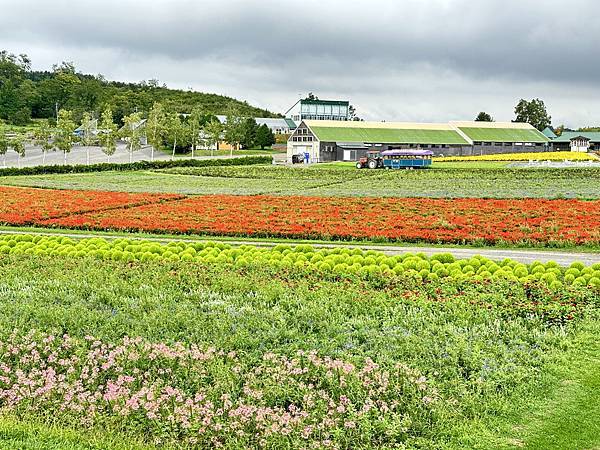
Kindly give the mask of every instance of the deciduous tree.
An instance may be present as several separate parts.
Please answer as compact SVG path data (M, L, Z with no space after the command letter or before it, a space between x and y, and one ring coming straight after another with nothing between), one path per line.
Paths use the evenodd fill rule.
M256 133L258 128L255 118L244 118L241 123L241 137L240 144L242 148L252 148L255 144Z
M548 113L545 105L543 101L537 98L530 101L522 99L520 100L515 108L516 117L515 122L522 122L529 123L540 131L541 131L551 124L551 117Z
M199 106L195 106L187 119L186 125L188 130L189 138L191 144L192 158L194 158L194 153L199 142L200 138L200 134L205 117L205 112L203 108Z
M211 157L213 148L218 149L218 145L222 138L223 130L223 126L217 118L214 118L208 122L204 125L203 130L204 135L206 144L211 150Z
M99 141L103 152L107 157L107 162L110 162L110 158L116 151L117 132L117 128L113 120L113 115L110 108L106 107L102 113L99 128Z
M0 154L3 155L3 167L6 167L6 155L9 149L9 143L8 139L4 130L0 129Z
M255 145L260 147L262 149L269 147L275 144L276 140L274 135L267 125L263 123L257 130L255 138Z
M36 130L34 136L35 141L35 145L39 146L43 153L43 160L42 164L45 165L46 161L46 157L48 152L55 149L54 145L52 141L52 129L48 121L49 120L43 120L40 125Z
M20 169L20 165L21 166L20 162L21 158L25 156L26 150L26 144L25 137L21 135L17 135L9 140L9 147L17 153L17 164Z
M141 149L141 140L143 136L143 129L141 113L134 113L124 117L124 124L121 130L121 137L127 141L127 146L129 153L129 163L133 162L133 152L137 151Z
M59 150L63 152L64 158L63 162L66 166L67 160L67 154L70 153L76 141L76 137L73 133L77 127L73 119L73 115L71 111L65 110L64 109L59 111L58 116L54 146Z
M148 141L151 147L151 160L154 161L154 151L163 147L168 128L167 117L163 107L161 103L155 102L148 115L148 119L146 123L146 133Z
M483 111L479 113L475 119L475 121L480 122L494 122L494 118L488 113Z
M95 129L94 121L90 113L87 112L83 114L80 128L82 132L81 141L86 148L86 164L89 165L90 161L90 148L93 144L95 139L94 133Z
M168 118L167 132L169 140L173 142L172 149L172 159L174 159L177 146L179 141L182 137L184 131L180 116L178 113L171 113Z
M231 106L228 110L226 122L224 125L224 133L225 141L231 146L230 156L233 156L233 148L239 149L241 143L244 137L243 118L242 118L238 108Z

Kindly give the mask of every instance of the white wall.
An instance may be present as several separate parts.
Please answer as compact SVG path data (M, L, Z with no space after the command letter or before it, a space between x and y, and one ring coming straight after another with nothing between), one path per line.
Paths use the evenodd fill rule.
M287 162L291 164L293 155L307 152L310 153L310 162L315 163L319 162L319 141L307 142L296 142L288 141L287 146Z
M571 141L571 151L578 152L582 152L586 153L589 151L590 141L582 140L576 140L578 139Z

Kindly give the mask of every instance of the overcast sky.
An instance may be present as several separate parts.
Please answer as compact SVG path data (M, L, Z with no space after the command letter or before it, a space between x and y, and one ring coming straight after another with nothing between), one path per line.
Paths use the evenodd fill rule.
M600 123L600 4L599 0L421 0L145 0L60 1L0 0L0 49L29 54L36 69L49 69L53 63L72 60L81 72L100 73L113 80L134 81L156 78L172 87L229 95L275 112L285 112L300 96L312 91L322 98L351 100L361 117L369 120L440 121L471 119L483 109L499 120L512 120L514 107L519 98L543 98L556 125L581 126Z

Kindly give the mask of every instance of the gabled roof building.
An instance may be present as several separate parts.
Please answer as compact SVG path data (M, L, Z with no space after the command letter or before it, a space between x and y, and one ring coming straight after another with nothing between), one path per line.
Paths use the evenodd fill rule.
M308 154L309 162L348 161L355 161L371 150L410 149L429 149L439 156L466 156L499 153L526 152L539 152L549 150L549 139L543 134L529 124L506 122L465 122L431 123L371 122L304 120L288 140L287 158L290 163L294 154Z
M258 126L266 125L274 134L288 134L296 128L296 124L291 120L284 118L254 118ZM216 115L217 119L223 124L225 124L227 120L227 116L223 115Z
M600 132L565 131L559 136L552 140L552 145L555 150L566 150L582 152L596 151L600 151Z
M321 120L344 121L350 120L350 105L349 101L328 100L310 99L302 99L295 103L285 114L286 118L293 120L297 124L305 120Z

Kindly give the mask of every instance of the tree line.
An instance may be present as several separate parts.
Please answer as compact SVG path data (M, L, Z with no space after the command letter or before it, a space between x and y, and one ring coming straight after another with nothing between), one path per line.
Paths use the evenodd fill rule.
M113 110L107 106L101 113L99 118L95 118L93 113L84 112L80 121L76 121L74 111L63 109L58 111L56 120L43 120L30 134L16 133L9 133L5 130L0 130L0 155L3 155L3 165L6 165L6 155L9 150L16 151L19 161L25 154L28 143L38 146L43 151L43 165L45 162L47 153L51 151L62 151L64 156L64 164L67 164L67 156L77 144L84 145L87 153L86 162L90 163L90 147L99 146L107 157L107 163L116 151L118 139L126 142L130 163L135 152L141 149L144 138L151 147L151 160L154 160L154 151L170 149L173 159L176 153L191 151L192 157L198 148L218 150L220 141L229 143L231 156L234 149L271 147L275 142L275 137L266 124L259 126L254 118L244 116L241 109L236 105L229 106L226 122L222 123L216 117L199 106L194 107L189 115L171 112L162 104L156 101L146 115L136 111L122 118L123 126L116 124Z
M99 116L106 108L110 108L114 119L119 126L123 126L125 117L138 111L149 111L156 102L163 104L166 110L189 114L196 106L212 114L223 114L230 107L236 107L244 117L276 117L275 114L229 97L212 94L170 89L155 80L143 81L139 83L127 83L108 81L101 75L80 74L72 63L66 62L54 65L50 71L32 71L30 58L26 54L16 55L0 50L0 119L12 125L26 125L33 119L50 119L56 122L59 109L70 110L76 120L81 120L85 112L91 112Z

